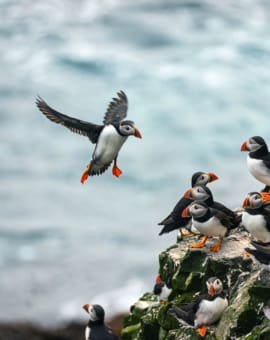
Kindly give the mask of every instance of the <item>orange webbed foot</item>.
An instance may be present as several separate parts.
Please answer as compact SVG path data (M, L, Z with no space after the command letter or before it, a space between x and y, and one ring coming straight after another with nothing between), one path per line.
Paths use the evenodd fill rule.
M193 235L193 233L191 231L187 230L181 230L181 236L185 237L186 236Z
M112 169L112 174L117 177L119 177L122 173L121 169L119 168L115 165L114 165Z
M200 241L202 242L194 243L190 246L193 248L200 248L204 247L208 238L208 236L203 236L202 240Z
M200 334L200 336L204 337L206 333L207 329L207 327L208 326L204 325L201 327L196 329L196 332Z
M252 255L250 253L246 251L244 254L244 257L250 257Z
M220 250L222 243L222 239L220 239L217 244L214 245L210 247L210 250L214 252L218 252Z
M87 166L84 172L82 173L81 178L80 180L82 184L87 180L89 176L89 172L91 168L91 161Z

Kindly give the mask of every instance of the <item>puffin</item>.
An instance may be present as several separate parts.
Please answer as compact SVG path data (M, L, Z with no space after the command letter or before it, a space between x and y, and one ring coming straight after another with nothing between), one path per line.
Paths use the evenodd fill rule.
M159 273L156 277L156 282L154 286L153 291L155 295L158 295L160 304L164 304L168 299L168 298L172 291L172 289L167 286L165 282L161 279L160 275Z
M215 236L219 237L218 242L214 245L210 247L210 250L214 252L218 252L222 244L223 238L227 235L231 228L232 224L229 216L220 210L210 209L208 205L204 202L199 201L195 201L183 210L182 215L184 217L192 217L192 222L194 227L203 235L204 235L200 242L191 245L192 248L201 248L205 246L206 242L209 237Z
M159 234L160 235L171 232L171 231L187 227L190 221L190 218L182 218L181 214L185 207L187 207L192 201L192 199L188 197L181 197L170 214L157 225L163 225L163 227ZM211 172L206 172L198 171L193 174L191 179L191 183L192 187L199 186L197 185L202 185L206 186L207 184L212 182L218 179L218 177L215 173ZM185 232L181 231L182 235L187 235L191 232Z
M104 319L105 313L103 307L97 304L85 304L84 306L83 304L83 309L88 313L90 318L87 326L85 330L85 340L95 340L99 339L106 340L115 340L119 339L119 337L113 333L111 329L104 324Z
M270 271L270 244L266 245L264 245L254 241L251 241L251 245L256 249L249 248L245 248L245 249L248 253L253 255L256 259L256 260L260 262L267 271Z
M245 198L242 205L245 210L242 214L242 224L249 233L255 238L259 241L263 243L270 243L270 201L263 201L263 198L260 192L250 192Z
M265 141L262 137L258 136L253 136L247 140L242 143L241 148L241 152L245 151L248 152L247 159L247 165L250 172L257 180L265 184L265 188L261 192L270 192L270 154L267 145ZM269 198L269 194L265 196Z
M60 124L71 130L73 132L88 137L91 142L95 145L91 160L82 174L81 179L81 183L83 183L87 180L88 176L100 175L106 171L113 161L112 175L119 177L122 173L121 169L117 166L117 160L120 149L130 135L139 138L143 138L141 133L133 121L125 119L127 115L128 105L128 100L126 95L123 91L117 92L117 98L113 98L108 107L103 120L103 125L99 125L68 116L57 111L50 107L41 97L37 97L36 104L40 111L50 120L55 123Z
M241 216L236 214L236 213L231 210L221 203L216 201L214 201L212 192L211 191L208 187L204 186L198 186L189 189L184 193L184 197L187 198L191 199L195 201L202 201L206 203L211 209L215 209L216 210L221 211L228 216L231 221L233 227L237 228L241 220Z
M211 277L206 282L208 290L208 293L200 295L193 300L193 301L186 305L178 307L176 305L172 305L166 313L174 317L181 323L185 325L190 325L195 327L197 332L203 337L205 336L207 330L207 326L213 324L218 321L221 317L224 311L228 305L228 301L225 293L223 290L223 285L220 279L216 277Z

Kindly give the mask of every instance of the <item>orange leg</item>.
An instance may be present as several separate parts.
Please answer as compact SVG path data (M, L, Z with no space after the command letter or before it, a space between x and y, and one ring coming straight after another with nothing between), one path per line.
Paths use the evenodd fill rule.
M252 255L250 253L246 251L244 254L244 257L250 257Z
M210 250L214 252L218 252L220 250L222 243L223 239L222 241L222 238L220 238L217 244L214 245L210 247Z
M201 327L196 329L196 333L197 331L200 335L200 336L204 337L206 333L207 329L207 327L208 326L204 325Z
M190 246L193 248L200 248L204 247L208 238L208 236L203 236L201 241L197 243L194 243Z
M117 167L117 162L115 158L114 160L114 164L112 170L112 174L117 177L119 177L122 173L121 169Z
M82 184L86 181L89 175L89 172L91 168L91 161L86 167L85 171L82 173L81 180L80 180Z

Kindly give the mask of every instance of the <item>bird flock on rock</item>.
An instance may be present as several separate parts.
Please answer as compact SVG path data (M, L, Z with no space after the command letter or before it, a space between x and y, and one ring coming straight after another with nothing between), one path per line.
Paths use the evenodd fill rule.
M158 235L162 235L177 230L184 236L191 234L199 234L200 241L191 245L192 249L205 247L209 237L218 237L217 243L210 247L210 251L218 252L232 230L242 225L252 236L251 247L246 248L247 252L253 256L260 264L270 271L270 154L266 143L261 136L253 136L242 143L240 150L247 153L247 166L252 175L266 186L259 192L251 192L246 195L242 203L243 211L237 213L214 199L208 184L219 178L214 172L195 172L191 179L191 187L186 190L169 215L158 224L163 227ZM40 111L52 122L63 125L73 132L87 137L95 146L92 157L81 176L81 183L85 182L89 176L100 175L104 173L113 162L112 174L118 178L123 172L117 165L118 156L121 148L129 136L134 136L142 139L142 134L133 121L126 119L128 107L128 100L125 92L121 91L110 102L104 117L102 126L75 118L59 112L48 105L41 97L37 97L36 104ZM187 305L179 306L174 305L169 308L168 314L175 318L181 323L194 326L202 337L206 334L207 326L217 322L228 305L228 301L221 280L215 276L206 281L207 293L197 297ZM84 304L83 308L89 315L89 322L85 331L86 340L100 339L105 340L119 339L104 323L105 312L101 305ZM170 296L171 291L158 273L154 289L154 293L159 296L160 303L164 303ZM270 320L270 300L265 304L264 311L265 316Z

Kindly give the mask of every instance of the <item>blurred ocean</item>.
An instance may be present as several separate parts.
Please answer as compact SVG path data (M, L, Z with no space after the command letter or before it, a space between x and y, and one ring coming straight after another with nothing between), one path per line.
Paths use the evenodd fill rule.
M108 315L125 310L145 291L152 289L158 268L158 253L175 242L176 232L159 237L157 223L169 213L182 194L189 187L191 174L198 170L215 171L221 179L211 185L215 198L232 208L240 205L247 192L261 189L262 185L250 176L246 166L246 154L240 154L240 145L247 137L260 134L270 143L270 24L270 1L248 0L229 1L203 0L125 0L79 0L39 1L0 0L0 205L0 320L31 320L48 323L87 317L81 307L85 303L102 303ZM128 117L136 122L143 135L143 139L129 138L120 153L119 164L124 174L118 179L111 175L111 169L102 176L90 178L84 185L80 185L80 176L91 156L93 147L87 139L49 121L37 110L34 102L37 94L41 95L51 106L64 113L100 124L109 102L121 88L127 93L129 100Z

